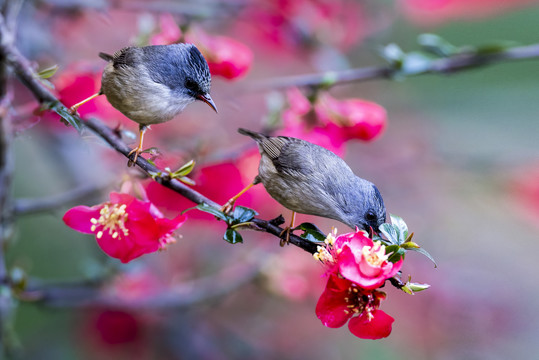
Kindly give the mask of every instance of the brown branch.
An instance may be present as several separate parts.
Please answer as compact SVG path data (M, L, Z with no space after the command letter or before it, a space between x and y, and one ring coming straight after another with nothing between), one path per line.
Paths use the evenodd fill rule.
M31 91L39 102L46 105L50 105L55 104L61 111L65 112L68 109L41 82L27 59L20 53L16 47L10 44L1 44L0 49L0 55L4 55L7 61L23 84ZM135 164L142 169L156 181L162 185L171 189L197 204L205 203L217 209L221 208L217 203L209 199L176 179L172 179L163 171L154 166L145 159L139 156ZM127 157L131 149L125 143L115 131L96 118L83 119L76 115L75 118L94 132L107 142L110 146L120 153ZM270 223L266 220L256 219L257 226L252 228L256 230L263 231L278 236L282 233L283 229ZM316 245L309 241L294 235L290 235L290 242L295 245L311 253L316 252ZM0 18L0 34L6 30Z
M62 193L39 198L20 198L15 200L13 211L14 215L18 216L54 210L62 206L83 200L104 190L109 185L99 184L84 184L72 189L68 190Z
M260 273L263 262L260 258L256 258L256 263L245 264L245 262L238 263L222 270L218 273L173 286L163 291L134 299L127 299L103 290L100 282L68 283L57 285L44 283L28 285L26 289L17 293L18 299L29 302L33 302L50 307L73 308L91 306L101 306L109 308L134 309L157 309L184 308L196 304L214 299L219 299L255 279Z
M9 111L11 104L8 88L8 61L6 53L0 51L0 358L10 355L14 350L12 335L12 324L16 303L13 298L8 278L8 271L5 260L5 252L8 243L13 233L14 223L12 189L14 170L13 130ZM15 26L15 19L20 8L20 1L5 2L1 4L0 25L4 31L0 32L0 47L11 46L15 36L12 30ZM7 24L3 23L5 17Z
M279 89L291 87L317 87L324 86L329 87L341 84L378 79L390 79L397 74L402 74L401 70L389 65L385 66L377 66L351 69L342 71L330 71L322 73L282 77L260 82L253 86L254 90L260 90ZM408 75L411 76L430 74L446 74L489 65L506 61L513 61L536 58L539 58L539 44L532 44L532 45L508 48L497 52L483 54L477 52L461 53L450 57L432 60L429 65L421 71Z

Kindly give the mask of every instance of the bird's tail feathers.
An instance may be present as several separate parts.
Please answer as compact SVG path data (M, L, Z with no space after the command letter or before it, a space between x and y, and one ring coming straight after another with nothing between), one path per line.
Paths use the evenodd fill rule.
M100 58L108 62L113 61L114 57L111 55L106 53L100 52L98 53L100 54L98 54Z
M238 133L251 137L253 139L258 142L258 141L262 141L268 138L268 136L262 134L257 132L252 131L247 129L242 128L238 128Z

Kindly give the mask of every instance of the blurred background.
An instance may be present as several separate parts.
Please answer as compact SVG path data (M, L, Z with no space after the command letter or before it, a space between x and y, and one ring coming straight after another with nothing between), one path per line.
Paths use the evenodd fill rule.
M389 212L403 217L415 235L414 240L436 258L438 269L425 257L409 253L402 269L404 278L432 285L429 290L411 296L387 285L382 309L395 318L391 336L379 341L359 340L346 329L328 329L315 317L315 305L324 288L323 268L307 253L293 246L279 247L277 237L243 230L244 243L232 245L222 240L225 224L195 211L189 212L189 219L178 231L178 241L164 250L124 264L103 254L92 236L77 233L62 223L64 211L77 204L95 205L107 200L109 191L134 191L142 185L149 197L168 217L194 205L144 178L87 129L80 135L51 114L38 113L38 104L20 83L12 81L16 165L14 187L15 199L38 199L53 196L55 208L18 216L16 232L6 251L8 268L27 275L29 284L47 284L56 289L48 303L20 299L14 319L10 345L21 359L341 359L362 358L391 359L535 359L539 350L539 287L534 279L539 223L539 96L537 60L510 62L444 75L428 75L392 80L385 79L334 86L328 94L334 99L362 99L379 105L373 135L339 139L317 126L303 127L306 116L293 108L313 93L274 88L267 82L291 75L386 64L379 54L387 44L396 43L406 52L418 50L417 37L424 32L435 33L456 46L510 43L525 45L538 42L538 1L453 0L339 1L310 0L166 1L24 1L18 20L17 46L40 70L58 64L58 71L49 79L60 99L70 106L98 90L104 62L96 56L99 51L111 53L127 45L192 41L215 63L211 93L220 111L217 116L201 102L190 106L177 120L151 127L144 145L158 147L162 155L155 158L156 164L176 168L194 158L196 189L221 204L254 178L259 156L251 141L236 133L238 126L298 136L327 145L346 159L356 173L378 185ZM112 127L120 127L128 143L134 144L137 125L124 118L101 98L80 108L80 115L98 117ZM237 202L256 209L264 219L291 215L257 187ZM350 231L344 225L329 220L304 216L299 220L313 222L326 232L336 225L340 233ZM82 194L65 203L54 197L69 190ZM88 301L97 290L108 301Z

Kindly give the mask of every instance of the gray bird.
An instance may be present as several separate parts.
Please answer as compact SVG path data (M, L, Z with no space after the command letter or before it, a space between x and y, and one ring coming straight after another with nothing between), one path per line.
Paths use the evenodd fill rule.
M259 167L259 173L251 185L230 200L223 208L227 210L243 192L252 186L261 182L269 194L283 206L294 212L325 217L339 221L353 228L357 227L367 231L371 226L376 232L380 225L386 221L386 211L381 194L374 184L355 175L350 168L342 159L332 152L322 147L300 139L282 136L272 137L248 130L240 128L238 133L251 137L257 142L261 156ZM293 224L287 228L287 238Z
M138 147L132 150L129 155L135 153L133 163L142 150L143 136L145 131L149 125L169 121L181 112L189 104L197 100L203 101L217 112L217 109L210 95L211 77L208 64L198 49L193 44L174 44L139 47L127 47L118 51L113 55L99 53L100 57L109 62L103 71L101 88L99 92L72 107L70 111L75 112L77 108L86 102L104 93L110 104L130 119L138 123L140 132L140 139Z

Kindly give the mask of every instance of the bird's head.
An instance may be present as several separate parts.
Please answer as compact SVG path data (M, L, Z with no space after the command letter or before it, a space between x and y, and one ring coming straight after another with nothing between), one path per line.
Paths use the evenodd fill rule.
M151 68L150 73L154 81L168 86L185 105L196 100L202 101L209 105L213 110L217 112L216 106L210 95L211 81L211 76L208 63L198 49L192 44L174 44L170 45L160 45L147 47L143 48L152 60L147 62L147 66Z
M377 233L380 225L386 222L386 209L381 194L375 185L363 179L359 179L360 183L356 190L357 190L356 203L353 211L349 215L348 225L364 230L369 230L369 226Z
M185 61L187 65L184 69L185 76L183 84L186 94L192 97L196 100L202 101L209 105L217 113L217 108L210 95L211 77L207 62L198 49L193 44L187 44L185 51Z

